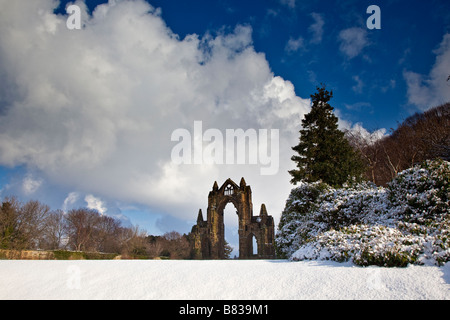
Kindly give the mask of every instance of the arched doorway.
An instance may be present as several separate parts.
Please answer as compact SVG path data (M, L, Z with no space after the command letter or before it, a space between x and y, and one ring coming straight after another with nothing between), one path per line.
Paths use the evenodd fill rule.
M225 207L223 211L224 223L224 230L225 244L232 248L232 250L228 257L230 259L239 258L239 227L238 216L237 211L234 205L230 201ZM225 256L226 258L226 253Z
M217 238L217 243L218 259L225 259L225 240L229 237L235 238L233 232L237 233L238 242L234 244L236 247L237 258L241 256L241 246L239 242L240 219L239 218L242 207L236 198L237 191L238 187L233 183L223 184L221 193L224 197L219 197L213 201L210 212L216 213L212 216L213 230L216 230L214 237Z

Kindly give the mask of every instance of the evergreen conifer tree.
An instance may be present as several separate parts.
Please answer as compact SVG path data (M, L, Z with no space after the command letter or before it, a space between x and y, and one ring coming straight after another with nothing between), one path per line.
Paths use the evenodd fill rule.
M231 254L233 250L233 249L227 241L225 239L224 248L225 251L224 254L225 259L231 259Z
M341 186L352 177L360 177L364 170L363 164L359 155L351 146L345 137L343 132L338 129L338 120L333 111L333 107L328 103L333 95L332 91L328 91L323 84L321 87L317 87L317 92L311 96L312 102L312 107L310 113L306 114L302 122L302 128L300 131L300 141L298 145L292 148L299 155L294 155L291 159L297 163L297 169L289 171L292 177L291 183L296 184L301 181L310 182L321 181L333 186Z

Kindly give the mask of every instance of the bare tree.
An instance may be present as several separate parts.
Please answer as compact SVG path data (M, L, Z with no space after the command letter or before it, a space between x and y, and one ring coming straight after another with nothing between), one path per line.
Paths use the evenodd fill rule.
M18 231L21 235L24 242L24 248L36 249L38 247L45 225L46 217L50 211L50 207L35 200L31 200L26 203L20 208L18 218Z
M38 248L39 243L39 239L45 226L45 218L50 210L48 206L43 204L38 201L29 201L23 205L15 198L11 198L5 198L2 204L0 212L0 242L2 247L5 248L18 250Z
M120 221L108 216L102 215L104 216L99 216L96 226L95 225L96 229L94 235L94 239L96 243L96 250L102 252L110 252L108 253L116 252L120 252L121 245L120 240L118 236L121 228Z
M418 113L408 118L398 125L397 129L392 131L391 135L384 138L373 143L368 141L352 132L347 132L347 137L354 148L358 150L367 164L368 170L366 177L370 180L379 185L384 185L393 179L399 172L425 160L441 158L450 162L450 102L446 104L433 108L423 113Z
M147 240L146 242L147 235L146 231L139 228L139 226L135 226L131 228L122 228L122 254L126 256L145 256L147 253Z
M76 209L70 210L67 214L66 218L68 230L69 240L69 244L74 250L79 251L88 251L93 249L93 235L95 231L96 225L98 223L99 217L97 211L84 208Z
M147 250L147 254L150 255L148 256L153 258L157 257L160 257L165 249L164 243L158 239L160 238L158 237L152 237L155 239L148 239Z
M49 250L54 250L64 248L67 243L67 224L62 210L57 210L49 213L45 220L45 227L43 231L43 236L41 240L41 248Z
M364 136L361 131L355 131L349 130L345 132L345 135L350 144L354 149L358 151L367 168L366 177L373 182L377 183L378 178L376 174L377 168L379 165L380 160L382 151L382 147L381 138L374 134L373 133L368 136Z
M185 259L189 258L190 254L190 244L187 236L179 233L175 231L171 231L164 234L159 240L159 241L163 243L163 251L166 251L169 255L171 259Z

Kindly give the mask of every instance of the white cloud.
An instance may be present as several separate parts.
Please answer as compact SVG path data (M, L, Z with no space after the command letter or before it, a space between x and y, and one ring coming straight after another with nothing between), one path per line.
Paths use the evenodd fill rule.
M22 189L25 195L30 195L36 192L42 184L42 179L36 178L35 178L31 175L29 174L24 177L22 184Z
M349 110L360 111L363 109L366 109L371 108L371 104L368 102L355 102L357 103L349 104L344 103L345 108Z
M297 143L299 126L303 115L309 111L310 101L296 96L292 83L273 75L264 54L256 52L252 45L252 29L246 26L237 26L233 33L206 36L190 35L182 39L168 28L157 10L144 1L114 1L98 6L90 17L83 6L83 30L68 30L65 25L66 16L52 14L56 4L53 0L17 1L0 0L0 73L6 81L0 92L8 91L0 121L0 164L13 166L23 164L40 171L46 182L79 192L68 196L62 207L68 208L77 195L95 195L104 203L110 200L144 205L179 218L195 220L199 207L206 209L207 195L216 179L219 184L229 178L239 181L243 175L252 187L256 211L263 201L277 222L291 187L287 170L292 169L291 146ZM195 120L203 121L204 128L231 129L280 129L280 174L273 176L261 176L259 166L242 165L228 166L176 166L171 161L171 133L178 128L192 129Z
M287 6L292 9L296 7L296 0L280 0L280 3Z
M356 75L351 78L357 83L353 86L352 85L352 90L356 93L362 93L362 90L364 86L364 83L361 78L357 75Z
M387 91L395 89L397 84L396 81L397 80L392 79L385 85L380 87L380 89L382 93L386 93Z
M324 29L323 31L324 21L323 16L317 13L312 13L311 15L315 22L309 26L308 31L311 35L311 37L308 42L312 44L317 44L321 43L323 35ZM285 51L290 54L297 52L300 50L306 50L306 43L305 39L301 36L296 38L290 37L285 47Z
M323 28L325 23L323 17L319 14L314 12L310 14L314 20L314 22L308 29L308 30L312 35L310 42L314 44L318 44L322 42L322 39L324 31Z
M79 198L79 194L76 192L72 192L68 194L63 203L63 204L62 208L63 212L68 212L73 205L77 202Z
M423 111L450 101L450 82L446 80L450 74L450 34L445 34L439 47L435 52L436 56L436 60L428 76L426 76L410 71L404 71L403 75L408 87L407 91L408 101L411 104L416 106L419 110Z
M352 59L359 55L365 47L369 45L369 42L367 38L367 30L363 28L354 27L352 28L344 29L339 33L338 40L340 43L340 51L344 54L347 59Z
M105 205L101 199L97 198L92 195L88 195L85 197L86 205L87 203L87 208L90 209L95 210L102 215L103 215L106 213L107 209Z
M299 36L301 37L295 38L297 39L290 37L290 38L287 43L285 49L288 53L291 53L299 51L299 50L304 48L305 46L303 37Z

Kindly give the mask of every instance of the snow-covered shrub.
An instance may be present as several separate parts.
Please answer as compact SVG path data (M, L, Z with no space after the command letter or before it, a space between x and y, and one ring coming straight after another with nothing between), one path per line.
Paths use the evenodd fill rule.
M449 202L450 193L450 163L442 160L437 161L426 161L421 165L405 170L397 175L397 177L388 185L389 198L392 204L396 209L398 214L405 220L410 222L425 223L429 220L439 219L441 215L450 214Z
M317 211L319 201L318 200L321 195L331 188L326 184L319 182L315 182L313 183L301 183L298 187L293 189L287 201L279 223L276 241L276 245L277 255L284 258L289 257L299 246L298 238L310 238L309 234L302 234L302 230L304 230L305 225L310 223L309 213Z
M337 261L345 261L350 260L359 265L404 266L410 263L419 264L429 262L440 264L450 260L450 220L449 191L450 163L443 161L428 161L419 166L404 171L385 188L381 188L369 183L361 183L339 189L335 189L319 183L302 185L292 191L282 215L276 242L279 255L295 260L312 259L329 259Z
M368 223L372 223L381 217L385 206L386 193L384 189L378 188L374 185L369 183L362 183L339 189L335 189L323 183L316 182L314 183L303 183L298 187L292 190L281 217L276 239L277 254L281 257L290 257L295 251L315 237L326 231L333 229L337 229L354 224Z
M345 227L338 231L334 230L328 231L318 236L315 240L303 246L292 255L291 260L318 259L322 260L327 259L342 262L352 259L355 264L364 266L371 265L403 267L410 263L416 262L419 256L424 241L421 237L410 235L406 235L394 228L377 225L353 225L349 227Z

